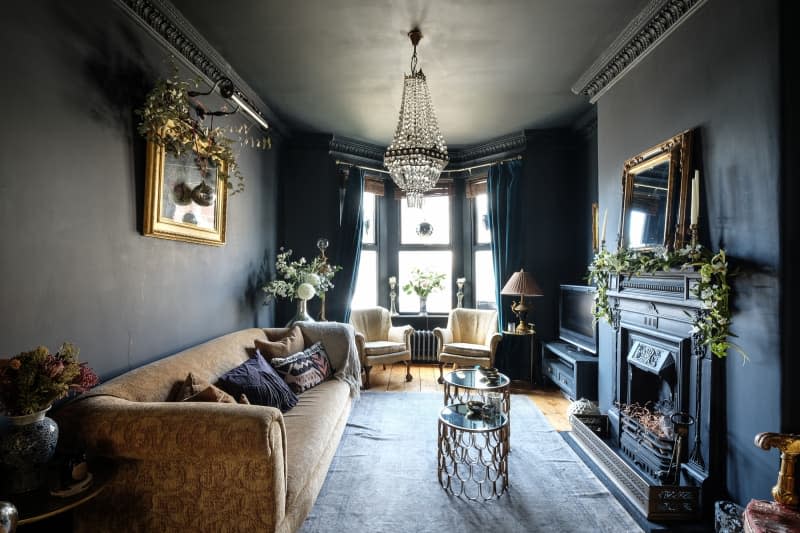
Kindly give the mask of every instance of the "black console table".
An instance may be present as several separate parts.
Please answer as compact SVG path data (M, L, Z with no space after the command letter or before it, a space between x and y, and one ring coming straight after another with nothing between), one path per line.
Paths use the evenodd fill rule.
M542 347L542 363L543 375L550 380L562 390L566 396L572 400L584 398L593 401L598 401L598 360L597 356L582 351L570 344L562 342L543 342Z

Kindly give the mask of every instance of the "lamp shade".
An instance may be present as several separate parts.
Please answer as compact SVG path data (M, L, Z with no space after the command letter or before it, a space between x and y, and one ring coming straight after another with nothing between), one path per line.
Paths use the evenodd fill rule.
M513 273L501 291L501 295L544 296L537 282L531 274L522 270Z

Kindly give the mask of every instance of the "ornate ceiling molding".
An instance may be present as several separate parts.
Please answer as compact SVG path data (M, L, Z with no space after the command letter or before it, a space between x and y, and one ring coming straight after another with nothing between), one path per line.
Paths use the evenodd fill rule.
M449 150L450 162L443 172L452 177L468 176L467 168L474 166L480 166L503 160L523 153L527 145L527 138L525 132L521 132L508 135L483 143L459 149ZM353 164L369 168L388 175L383 163L385 147L372 144L340 136L334 136L329 145L329 154L341 163Z
M483 164L508 158L520 154L524 152L527 144L526 136L524 132L520 132L507 135L479 144L455 150L450 150L450 163L446 169L451 171L458 170L471 166Z
M385 147L381 147L368 143L340 136L334 136L329 143L329 154L334 157L340 162L372 167L376 169L384 169L383 162Z
M591 103L596 102L599 97L619 80L661 42L668 35L705 3L708 0L652 0L626 27L617 38L580 78L572 87L573 93L588 96Z
M134 21L184 61L211 85L224 77L229 78L234 83L236 95L268 122L271 128L286 136L288 131L282 123L258 96L254 90L239 76L227 62L202 36L168 0L114 0Z

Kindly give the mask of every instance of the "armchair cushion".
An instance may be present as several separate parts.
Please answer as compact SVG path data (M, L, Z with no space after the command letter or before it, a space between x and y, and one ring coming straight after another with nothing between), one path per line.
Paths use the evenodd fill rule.
M443 352L456 355L461 355L479 357L489 357L491 351L488 346L468 343L451 343L449 344L445 344L443 348Z
M394 342L390 341L372 341L370 342L366 342L364 347L366 356L383 355L404 351L407 349L405 343Z
M497 312L493 310L483 310L463 308L451 309L446 328L435 328L434 331L439 349L438 358L440 365L440 370L443 363L452 363L458 366L467 366L478 364L493 366L497 347L502 336L497 329Z
M388 310L380 307L373 307L364 309L352 310L350 318L350 322L357 331L363 334L367 342L386 340L389 338L389 331L392 326L391 321L391 316Z

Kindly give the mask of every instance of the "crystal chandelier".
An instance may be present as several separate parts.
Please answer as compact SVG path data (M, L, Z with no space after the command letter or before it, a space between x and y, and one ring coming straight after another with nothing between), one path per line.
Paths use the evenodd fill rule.
M411 61L411 73L404 76L404 86L398 124L392 142L385 152L384 163L397 186L406 193L408 207L422 207L424 193L434 187L442 171L449 161L447 148L438 126L425 77L421 69L417 69L417 56L416 47L423 35L417 28L408 33L414 49Z

